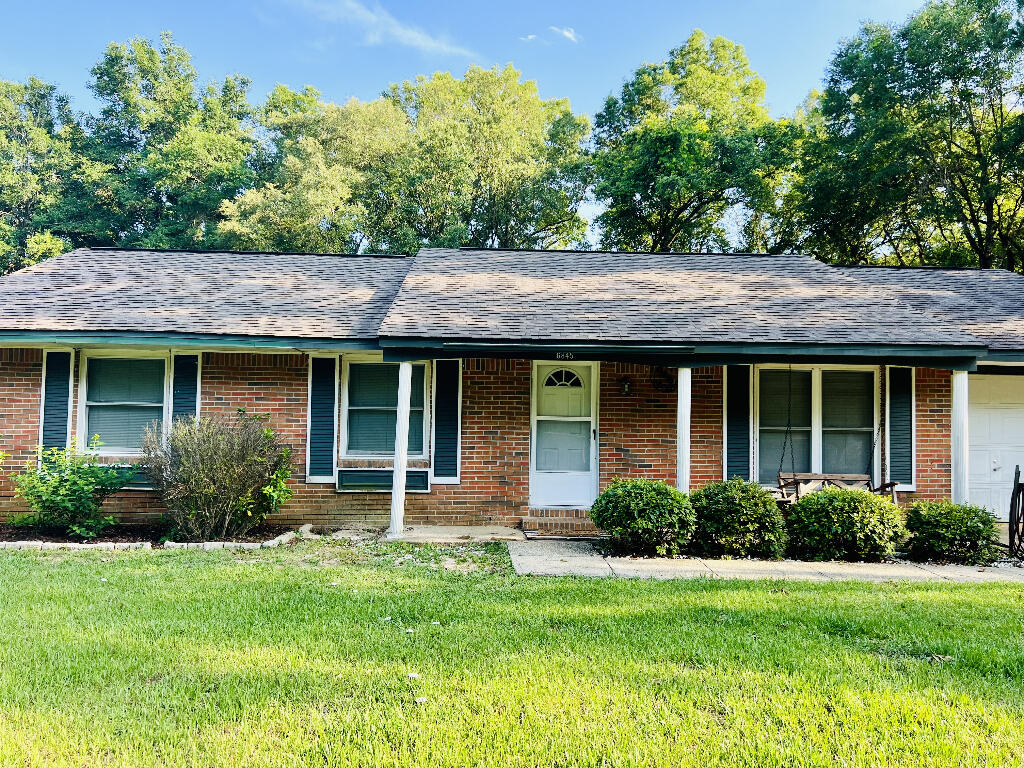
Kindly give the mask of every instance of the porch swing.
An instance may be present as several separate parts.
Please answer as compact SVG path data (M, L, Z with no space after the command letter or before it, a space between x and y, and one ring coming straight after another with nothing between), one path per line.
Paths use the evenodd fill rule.
M864 474L846 473L816 473L795 471L795 451L792 438L792 364L788 367L787 385L787 420L777 476L778 486L776 493L779 506L787 506L796 502L804 495L829 487L857 490L865 490L878 495L889 495L894 503L897 501L896 490L897 482L884 482L876 486L873 482L873 470L875 454L880 438L883 423L881 417L874 432L866 468ZM790 472L783 472L788 444L790 460Z

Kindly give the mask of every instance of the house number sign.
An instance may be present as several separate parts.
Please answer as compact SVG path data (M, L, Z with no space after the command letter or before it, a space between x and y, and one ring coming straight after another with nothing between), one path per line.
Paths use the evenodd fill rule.
M575 355L571 352L556 352L556 360L573 360Z

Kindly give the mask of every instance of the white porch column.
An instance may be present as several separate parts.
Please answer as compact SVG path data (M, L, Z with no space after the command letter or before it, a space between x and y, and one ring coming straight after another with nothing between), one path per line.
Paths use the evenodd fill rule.
M969 460L968 427L969 382L968 371L953 371L951 378L951 494L953 503L963 504L967 502L969 493L968 478Z
M690 368L678 368L677 425L676 433L677 441L677 488L685 493L689 493L690 483L690 447L692 384Z
M408 454L408 432L410 415L412 366L410 362L401 362L399 366L396 423L396 436L395 440L390 518L388 538L400 538L404 528L404 509L406 493L406 477Z

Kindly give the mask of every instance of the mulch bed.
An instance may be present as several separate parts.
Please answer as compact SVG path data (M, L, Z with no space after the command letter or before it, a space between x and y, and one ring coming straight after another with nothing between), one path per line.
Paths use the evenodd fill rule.
M150 542L154 545L159 544L168 537L167 527L149 524L137 524L129 525L119 524L106 529L103 534L89 541L123 543ZM0 523L0 541L24 541L29 540L49 542L63 542L80 543L87 541L79 537L71 537L61 530L45 530L28 527L17 527L4 523ZM292 526L264 524L242 536L230 537L223 540L243 542L261 542L271 539L289 530L293 530Z

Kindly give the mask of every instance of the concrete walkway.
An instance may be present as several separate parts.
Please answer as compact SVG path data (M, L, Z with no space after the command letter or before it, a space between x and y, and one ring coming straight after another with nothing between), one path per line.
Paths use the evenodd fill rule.
M983 567L905 563L883 563L879 564L828 562L680 559L661 558L643 559L602 556L588 540L534 540L530 541L512 541L508 544L515 573L522 575L671 579L702 577L748 579L791 579L811 581L832 581L848 579L876 582L895 580L971 582L989 582L998 581L1024 584L1024 569L1011 566Z

